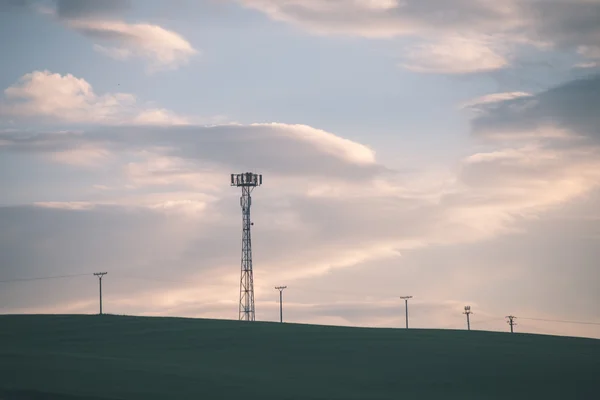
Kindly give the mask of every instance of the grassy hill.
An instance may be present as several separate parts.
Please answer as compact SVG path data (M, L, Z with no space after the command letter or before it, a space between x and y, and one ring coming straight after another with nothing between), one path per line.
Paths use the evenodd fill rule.
M431 330L371 329L193 319L105 316L74 316L31 315L27 316L0 316L0 399L239 399L324 399L369 399L593 399L600 398L600 340L505 333Z

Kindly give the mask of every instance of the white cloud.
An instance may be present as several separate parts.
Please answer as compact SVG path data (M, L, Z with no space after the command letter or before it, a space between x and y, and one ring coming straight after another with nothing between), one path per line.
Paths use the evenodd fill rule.
M205 192L217 192L222 190L224 179L230 171L221 170L215 171L215 167L209 163L200 163L182 159L177 157L167 156L155 151L142 151L136 155L144 160L142 161L133 161L126 164L123 169L126 176L130 183L136 187L157 187L164 186L169 187L176 186L180 186Z
M179 116L173 112L165 109L148 109L140 112L133 120L133 122L142 125L184 125L189 124L189 119Z
M484 0L427 1L399 0L362 1L330 0L326 1L312 0L238 0L241 4L261 11L276 20L292 23L319 34L345 34L376 38L425 33L439 33L443 32L462 33L477 32L479 28L496 29L503 27L508 28L514 25L513 17L517 14L512 0L500 3ZM504 25L501 24L501 19L505 19Z
M587 62L583 63L579 63L573 66L576 68L586 69L590 68L596 68L600 66L600 63L596 62Z
M592 68L596 68L600 66L600 46L586 45L582 45L577 48L577 53L581 55L586 61L579 63L574 66L577 68L581 68L585 69ZM598 38L600 39L600 33Z
M50 157L53 161L64 164L76 166L97 167L104 165L112 160L112 153L107 149L101 145L83 144L82 145L71 149L60 150L52 153Z
M478 98L470 100L462 104L460 108L464 108L473 110L477 110L477 106L486 104L495 103L503 101L508 100L524 97L529 97L533 95L531 93L523 92L504 92L500 93L494 93L478 97Z
M120 14L128 8L124 2L118 1L69 1L57 0L54 8L41 3L32 8L42 14L55 18L67 27L91 39L94 43L93 47L96 51L114 59L122 61L134 58L140 58L148 62L147 72L152 73L167 69L175 69L188 64L190 59L199 53L184 37L173 31L152 23L129 23L120 18Z
M90 19L70 19L65 21L68 27L87 36L96 41L103 43L117 42L116 46L109 47L96 43L94 49L117 60L124 60L134 56L150 60L149 72L155 72L164 68L175 69L188 63L190 58L199 52L186 40L180 35L156 25L148 24L131 24L121 21Z
M459 176L465 188L459 196L467 196L467 207L456 204L457 208L454 217L463 222L469 221L481 231L486 230L492 234L514 229L514 219L524 217L534 217L590 193L600 186L600 152L595 150L581 151L561 151L534 145L510 148L485 153L473 154L464 160ZM469 203L476 199L475 205Z
M508 65L508 60L503 56L494 51L489 45L483 41L471 38L456 37L442 39L436 42L415 47L407 51L406 60L402 65L406 68L417 72L430 73L461 74L490 71L500 69Z
M139 104L135 96L127 93L109 93L101 95L96 94L90 84L84 79L75 77L71 74L62 75L45 70L32 72L22 76L17 83L4 90L4 99L0 101L0 116L23 118L43 118L46 122L56 121L72 123L117 124L185 124L188 120L165 109L147 108Z
M375 152L365 145L345 139L328 132L305 125L291 125L279 123L274 123L270 124L253 124L250 126L263 127L271 127L276 128L281 131L281 134L290 137L294 137L304 142L314 145L320 149L335 156L343 158L349 162L361 165L368 165L376 163Z
M594 59L600 59L600 46L592 46L582 45L577 48L577 52L583 56L587 58Z
M87 202L35 202L34 205L44 208L56 209L67 210L89 210L94 208L95 204Z

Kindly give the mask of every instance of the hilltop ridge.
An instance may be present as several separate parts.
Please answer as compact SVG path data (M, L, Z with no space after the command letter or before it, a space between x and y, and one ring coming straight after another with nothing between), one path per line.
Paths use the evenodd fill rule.
M509 397L513 399L589 399L599 397L600 340L539 335L473 331L359 328L159 317L148 317L73 315L7 315L0 318L0 399L13 399L228 399L242 396L246 399L497 399Z

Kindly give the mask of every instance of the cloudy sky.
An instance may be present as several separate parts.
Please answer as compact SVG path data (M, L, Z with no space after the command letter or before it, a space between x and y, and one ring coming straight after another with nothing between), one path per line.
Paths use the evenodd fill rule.
M292 322L400 328L404 323L404 305L398 296L409 295L412 327L464 329L463 306L471 304L473 328L508 331L505 315L517 315L518 331L600 338L600 326L555 321L600 322L600 0L139 0L2 0L0 8L0 282L0 313L96 313L98 281L91 273L104 270L104 309L107 313L236 319L238 314L241 226L240 191L229 186L229 174L249 171L264 174L264 185L253 192L253 242L257 320L278 321L278 285L284 285L284 319Z

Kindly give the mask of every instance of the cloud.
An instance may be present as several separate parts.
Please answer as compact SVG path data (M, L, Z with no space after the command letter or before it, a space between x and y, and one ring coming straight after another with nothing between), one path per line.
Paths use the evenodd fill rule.
M0 12L13 12L24 11L28 10L33 4L35 0L6 0L0 3Z
M471 195L481 198L481 192L488 193L490 211L497 207L507 210L513 208L509 215L536 215L541 211L587 195L600 185L600 147L597 127L600 121L594 106L600 103L600 76L592 76L568 82L546 91L534 95L517 93L499 94L472 102L471 107L478 110L471 122L472 134L489 146L494 146L494 150L471 155L464 160L459 176L461 182L469 187ZM469 214L471 210L465 209L465 213Z
M405 57L406 61L401 65L408 69L417 72L428 73L463 74L496 70L507 66L508 62L505 57L492 50L491 45L480 41L482 40L457 37L446 38L434 43L417 46L409 50Z
M449 31L465 33L476 31L480 29L498 29L502 26L500 20L514 15L514 2L510 1L501 4L484 0L469 1L465 0L445 1L428 0L424 1L409 1L387 0L360 1L330 0L326 1L306 0L239 0L241 4L261 11L276 20L292 23L320 34L345 34L376 38L417 34L425 31L434 32ZM505 23L509 25L513 19L509 18Z
M541 145L522 144L474 154L464 159L453 183L434 195L416 191L405 183L402 176L391 174L377 163L373 152L363 145L338 138L329 133L305 126L278 124L253 124L204 127L111 127L85 133L61 132L27 137L13 131L2 134L3 151L64 155L73 149L102 148L116 161L127 155L137 160L122 163L125 176L134 187L167 190L160 201L146 195L112 200L112 204L170 205L196 212L200 210L189 189L199 190L217 197L222 196L230 173L251 169L265 174L265 182L280 189L271 198L285 197L285 207L272 206L278 229L312 230L311 226L321 228L311 234L313 239L325 241L338 255L337 261L313 262L317 270L325 270L336 265L350 265L366 257L393 256L397 250L460 242L473 242L513 231L519 218L535 216L586 194L600 183L597 152L593 147L566 153ZM352 238L339 233L360 230L364 236Z
M141 111L134 119L133 122L137 124L144 125L185 125L189 123L189 121L187 118L180 116L169 110L163 109L158 109L154 108Z
M30 120L38 118L46 122L113 124L125 123L132 124L153 124L162 125L185 124L188 120L165 109L145 108L139 105L135 96L127 93L109 93L102 95L96 94L90 84L85 80L74 76L70 74L62 75L45 70L32 72L24 75L13 85L4 90L4 99L0 101L0 116Z
M93 0L56 0L50 7L42 2L29 2L27 6L36 8L41 13L54 17L62 24L94 41L94 49L100 53L121 61L133 58L141 58L148 62L147 72L152 73L168 69L176 69L188 64L191 58L199 53L184 37L177 33L155 24L145 23L129 23L122 19L123 14L130 8L130 1L112 0L97 1ZM25 3L21 3L13 9L25 9Z
M188 63L190 57L198 53L187 40L175 32L167 30L159 26L150 24L130 24L122 21L87 19L68 19L65 24L70 28L94 40L103 43L117 42L117 47L108 47L96 43L94 49L117 60L125 60L131 57L145 58L151 62L148 71L152 73L165 68L176 69Z
M588 77L568 82L533 96L525 96L487 104L480 104L478 107L481 112L473 121L473 131L476 136L500 134L514 138L525 137L535 132L542 136L555 137L557 132L562 136L567 136L572 139L562 144L571 143L579 137L595 140L600 138L598 127L600 123L600 117L597 112L597 106L600 102L600 75L596 74Z
M116 15L119 15L131 8L131 0L104 0L100 1L94 0L56 0L56 12L59 17L69 19L83 17L112 17Z
M75 150L98 148L114 153L135 152L143 159L153 160L156 165L161 160L169 160L161 165L163 173L169 174L176 165L179 172L192 165L202 171L202 165L207 165L212 169L233 168L230 172L243 172L248 168L288 179L314 177L319 182L326 178L339 179L349 182L361 182L379 174L386 174L388 170L376 162L374 151L361 144L340 138L330 133L303 125L269 124L233 125L202 126L140 127L130 126L97 128L88 132L61 132L37 134L32 136L12 131L0 133L4 151L16 151L43 154L63 153ZM161 155L168 158L156 158ZM227 180L229 171L224 176Z
M508 100L519 98L532 96L532 94L525 92L504 92L502 93L494 93L487 95L481 96L475 99L466 102L461 105L461 108L468 109L474 111L479 111L478 106Z
M531 22L530 35L540 41L547 41L560 48L578 48L597 49L600 42L600 27L597 22L600 14L600 0L580 0L576 1L564 0L547 2L525 2L522 7L527 14Z
M596 53L600 39L600 27L597 23L597 17L600 10L600 0L566 0L529 2L513 0L498 2L486 0L405 0L357 1L335 0L324 1L304 0L237 0L243 5L261 11L274 20L289 23L316 34L325 35L339 34L374 38L408 37L427 41L424 45L410 46L402 51L409 54L408 61L401 65L412 66L413 70L424 72L464 73L503 68L509 65L509 55L521 46L533 45L541 49L574 50L578 48L587 49L579 52L585 57ZM447 40L448 36L466 37L470 40ZM467 63L481 64L481 69Z

